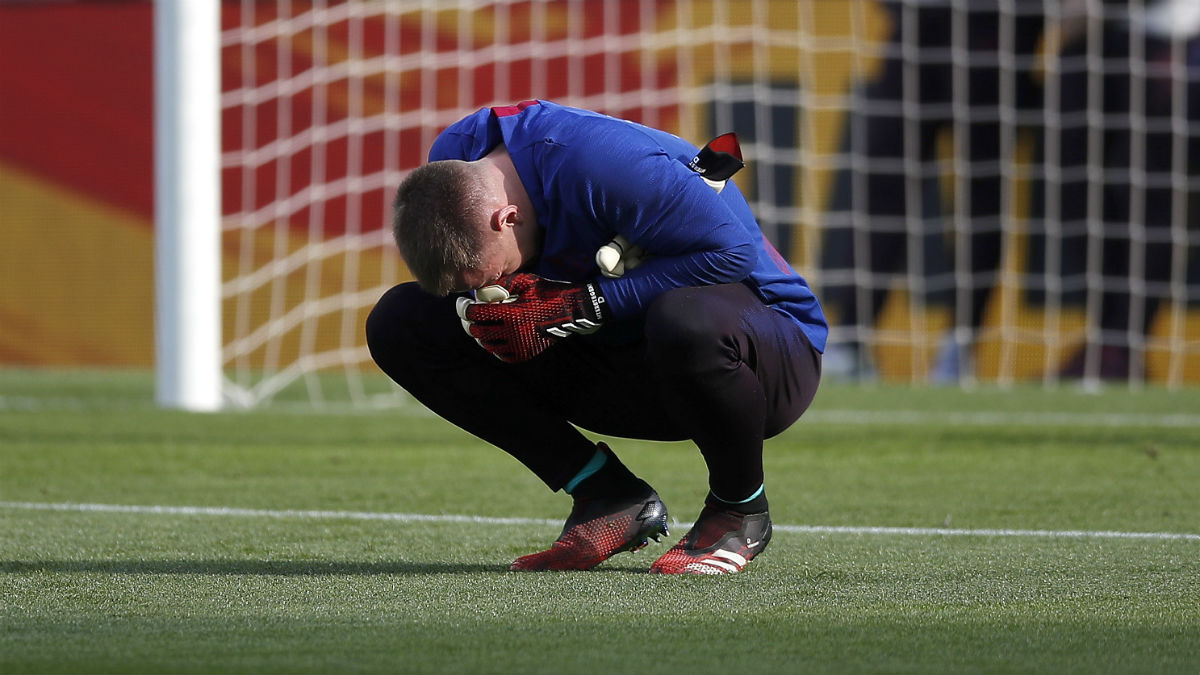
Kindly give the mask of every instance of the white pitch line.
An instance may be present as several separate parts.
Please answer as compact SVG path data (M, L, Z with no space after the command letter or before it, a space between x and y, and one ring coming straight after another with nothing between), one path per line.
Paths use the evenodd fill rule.
M331 519L403 522L446 522L500 525L518 525L561 526L561 520L524 518L510 518L444 514L416 514L377 512L319 510L275 510L226 507L210 507L76 503L52 503L0 501L0 509L72 512L96 512L196 516L255 517L287 519ZM1200 541L1199 533L1062 530L986 529L789 525L773 525L776 531L814 534L1009 537L1078 538ZM673 522L672 528L690 527L691 523Z
M773 529L785 531L824 534L870 534L936 536L1024 537L1069 538L1143 539L1156 540L1179 540L1200 541L1200 534L1186 533L1064 530L986 529L886 527L824 526L801 526L777 525Z
M506 518L443 514L415 514L372 512L314 510L274 510L227 507L205 507L150 505L119 505L111 504L14 502L0 501L0 508L22 510L125 513L165 515L256 517L287 519L334 519L409 522L455 522L506 525L545 524L562 524L557 521L522 518Z

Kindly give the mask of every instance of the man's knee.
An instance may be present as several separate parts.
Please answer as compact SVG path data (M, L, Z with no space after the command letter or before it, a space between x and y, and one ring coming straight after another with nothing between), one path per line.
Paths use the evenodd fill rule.
M413 282L398 285L388 290L380 299L368 315L365 326L367 345L373 359L390 376L398 365L422 353L427 345L437 345L440 341L434 333L440 329L438 322L431 319L438 314L431 309L440 299L425 293Z
M678 288L665 293L653 302L647 312L645 333L649 358L661 366L671 365L685 367L707 363L714 358L721 359L730 356L730 322L720 303L707 296L703 288Z
M390 289L383 295L369 313L365 325L365 332L368 346L373 352L378 347L382 347L395 341L404 323L404 318L411 303L410 298L413 284L401 284Z

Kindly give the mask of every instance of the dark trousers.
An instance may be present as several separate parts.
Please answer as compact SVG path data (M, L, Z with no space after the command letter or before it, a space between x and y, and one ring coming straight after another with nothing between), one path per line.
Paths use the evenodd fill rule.
M820 377L820 356L792 320L764 305L749 288L741 284L674 289L656 299L641 322L611 324L594 335L568 337L528 362L507 365L485 351L466 334L455 311L455 296L441 298L424 293L414 282L393 287L380 300L367 319L367 340L374 360L384 372L429 409L455 425L511 454L555 491L562 488L593 456L596 446L575 427L610 436L663 441L693 440L699 448L710 472L710 488L720 497L733 500L747 497L763 483L762 441L787 429L813 401ZM633 335L631 340L613 341L612 335Z

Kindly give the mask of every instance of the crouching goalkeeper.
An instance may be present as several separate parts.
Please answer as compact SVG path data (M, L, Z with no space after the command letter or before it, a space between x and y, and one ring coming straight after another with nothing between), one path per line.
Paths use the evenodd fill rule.
M708 469L709 493L691 531L650 566L652 573L713 574L737 572L767 547L772 532L762 461L764 440L790 427L809 406L817 390L828 325L813 291L765 239L745 199L728 177L742 165L736 138L726 134L701 150L667 132L550 102L532 101L509 107L485 108L453 124L436 138L427 163L404 179L395 198L393 227L399 251L417 281L396 286L383 295L366 322L371 355L382 370L434 413L516 457L550 488L570 494L574 503L560 536L547 550L519 557L512 570L590 569L620 551L636 550L667 532L667 508L650 484L633 474L607 445L589 440L584 431L618 437L696 443Z

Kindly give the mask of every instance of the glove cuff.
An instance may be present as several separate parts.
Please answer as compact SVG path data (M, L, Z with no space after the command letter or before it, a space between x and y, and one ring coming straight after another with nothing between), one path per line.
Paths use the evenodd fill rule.
M598 287L595 283L588 283L584 285L584 312L589 315L587 318L594 320L597 324L601 323L610 317L606 300Z

